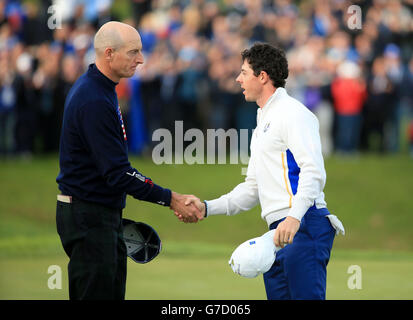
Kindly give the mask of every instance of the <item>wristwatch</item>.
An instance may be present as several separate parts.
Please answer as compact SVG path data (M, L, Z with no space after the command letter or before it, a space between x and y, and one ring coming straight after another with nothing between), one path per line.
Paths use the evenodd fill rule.
M208 208L207 201L205 200L203 201L205 205L205 213L204 217L207 217Z

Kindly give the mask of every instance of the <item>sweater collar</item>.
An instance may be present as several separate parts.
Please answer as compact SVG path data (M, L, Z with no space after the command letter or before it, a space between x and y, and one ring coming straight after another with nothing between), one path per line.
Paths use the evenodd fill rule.
M111 89L115 89L115 87L118 83L113 81L104 75L97 67L94 63L93 63L89 65L88 70L88 74L93 77L96 78L107 87Z

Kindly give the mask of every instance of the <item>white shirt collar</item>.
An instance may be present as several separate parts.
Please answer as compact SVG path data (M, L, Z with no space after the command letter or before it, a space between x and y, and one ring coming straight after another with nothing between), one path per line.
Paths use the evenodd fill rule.
M262 116L263 116L272 105L272 102L278 99L286 94L286 92L285 88L281 87L280 87L275 90L275 91L269 98L263 108L258 108L257 111L257 125L259 120Z

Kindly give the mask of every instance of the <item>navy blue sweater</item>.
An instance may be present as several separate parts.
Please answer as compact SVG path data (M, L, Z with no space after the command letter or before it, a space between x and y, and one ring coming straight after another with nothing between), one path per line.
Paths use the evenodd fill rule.
M115 87L117 84L102 74L95 65L91 64L86 73L81 76L72 87L66 99L60 144L60 172L56 180L62 193L87 201L101 204L113 208L124 209L127 193L137 199L169 206L171 199L171 190L163 188L153 183L150 178L144 176L131 166L128 157L127 140L120 111Z

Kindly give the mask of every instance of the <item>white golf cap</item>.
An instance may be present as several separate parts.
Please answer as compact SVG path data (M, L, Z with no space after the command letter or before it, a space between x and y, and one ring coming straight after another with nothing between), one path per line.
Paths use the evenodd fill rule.
M229 261L229 264L234 272L244 277L253 278L268 271L275 261L276 253L280 248L275 246L273 239L275 230L271 230L261 236L246 241L237 247L233 253Z

